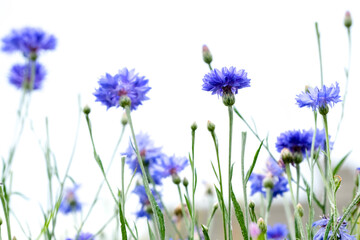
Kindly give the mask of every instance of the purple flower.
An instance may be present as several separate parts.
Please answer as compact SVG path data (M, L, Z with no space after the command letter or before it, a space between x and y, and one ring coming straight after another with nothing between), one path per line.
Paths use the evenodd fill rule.
M277 197L275 196L280 195L282 196L284 192L287 192L288 190L287 186L288 182L284 176L283 177L284 170L280 167L276 161L270 158L269 158L266 163L266 168L265 173L261 174L252 173L249 179L251 182L251 196L258 192L262 193L265 197L266 196L266 192L264 186L263 187L263 182L266 177L270 178L272 180L274 184L272 190L273 197Z
M129 71L127 68L123 68L119 73L113 76L107 73L105 76L101 77L98 82L100 86L95 92L94 95L96 97L96 101L98 101L107 106L107 110L111 107L119 107L119 101L122 96L126 96L130 98L131 102L131 110L136 110L139 105L142 105L142 101L150 99L144 95L151 89L148 85L148 80L143 76L138 76L134 69Z
M277 151L280 152L285 148L289 149L292 154L296 152L301 153L304 157L306 154L310 154L313 137L314 132L313 128L309 130L292 130L281 133L277 139L276 146ZM321 130L317 129L315 140L315 144L314 146L315 150L319 149L324 150L326 145L326 140L325 129ZM330 141L330 147L333 145Z
M133 193L135 193L139 198L139 200L141 207L136 213L136 215L138 218L145 217L149 219L151 219L151 217L152 211L150 202L146 193L145 188L143 185L138 185L134 188ZM152 193L159 207L162 208L162 207L158 194L153 190L151 190Z
M229 69L224 66L220 72L217 68L213 70L204 76L203 81L202 89L206 91L210 91L214 94L217 94L222 97L224 93L227 94L231 93L232 94L237 94L238 90L239 89L247 87L250 87L250 79L247 78L247 73L241 68L238 72L235 67L230 67Z
M68 214L72 212L81 211L82 207L81 203L80 203L76 194L76 192L79 187L79 185L76 185L72 188L70 188L66 190L63 200L60 205L59 210L65 214Z
M21 52L27 57L32 56L36 58L40 50L51 50L55 49L57 42L56 38L52 35L47 33L40 29L36 28L29 27L25 27L25 28L14 30L7 36L2 39L3 44L2 51L10 53L17 51Z
M326 227L329 221L328 217L324 216L320 220L316 221L312 224L312 227L320 227L318 231L315 235L313 239L316 240L324 240L325 233ZM356 237L348 234L348 230L346 229L347 223L345 220L341 225L338 232L337 233L337 239L346 240L356 240ZM328 234L328 239L333 235L332 230L331 228ZM341 219L341 217L339 217L337 221L338 224Z
M23 65L19 64L15 64L11 69L9 77L9 82L19 89L23 88L27 90L31 90L31 65L27 64ZM42 85L42 83L46 75L46 71L42 64L36 63L35 68L35 72L33 84L33 90L40 89Z
M172 156L170 157L165 157L161 158L159 162L155 165L155 173L163 178L176 175L184 169L189 163L188 159L185 157L178 157Z
M252 222L250 222L249 227L249 232L251 237L257 239L257 238L261 233L261 231L256 223Z
M272 228L269 224L267 227L267 238L270 240L282 240L286 239L286 238L288 234L287 226L283 224L275 224Z
M79 233L81 234L73 239L72 238L68 238L65 240L94 240L95 238L95 236L93 234L89 233Z
M156 184L161 184L161 176L155 172L155 168L154 166L164 158L167 156L161 152L161 147L154 147L154 143L147 134L140 133L135 136L136 139L140 155L142 159L145 169L152 178ZM141 174L141 170L140 166L138 162L137 156L131 141L127 150L124 154L126 157L126 162L129 166L131 170Z
M296 100L299 107L311 107L314 112L316 109L323 110L329 107L328 106L332 107L335 103L340 102L340 94L339 96L340 90L339 85L337 82L335 86L332 84L329 88L324 85L323 85L322 89L316 88L318 87L313 88L309 88L304 92L298 95L297 96Z

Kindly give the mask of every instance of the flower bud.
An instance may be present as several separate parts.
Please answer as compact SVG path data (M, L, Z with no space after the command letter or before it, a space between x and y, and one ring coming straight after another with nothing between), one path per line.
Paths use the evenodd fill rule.
M257 224L253 222L250 222L249 227L250 236L253 238L255 238L255 239L260 235L261 231Z
M197 125L195 121L191 126L191 130L194 131L196 130L198 126Z
M150 204L148 204L147 206L146 204L145 211L150 215L154 214L153 213L153 212L152 208Z
M300 164L303 160L303 156L301 152L295 152L293 155L293 162L296 164Z
M127 106L131 106L131 100L128 96L124 95L120 97L119 103L121 107L125 108Z
M172 174L172 179L173 183L177 185L180 184L181 180L179 176L176 174Z
M350 28L352 24L352 19L349 11L348 10L345 14L344 23L345 27Z
M210 52L208 47L205 45L203 45L202 49L203 55L203 59L205 63L210 64L212 61L213 60L211 52Z
M335 191L336 193L339 188L341 184L342 179L339 175L335 175L334 178L335 187Z
M235 96L231 91L229 92L224 92L222 98L223 102L225 106L230 106L234 105L235 101Z
M85 107L84 105L83 112L84 114L88 115L91 111L90 107L87 105Z
M330 106L327 105L319 107L319 113L324 116L327 115L328 111L329 113L329 107Z
M300 217L303 217L304 213L304 210L301 204L299 202L296 207L296 210Z
M267 231L267 227L263 219L264 218L259 218L257 224L262 233L266 233Z
M182 208L181 205L178 205L174 210L174 215L178 218L182 218L183 216Z
M283 162L283 163L287 164L288 163L292 163L293 161L293 155L289 149L288 148L284 148L281 150L281 154L280 155Z
M254 209L255 207L255 203L252 201L250 201L249 206L250 209Z
M185 177L184 176L183 183L183 184L185 188L188 187L189 183L188 179Z
M126 113L124 112L121 119L121 123L124 127L128 122L128 119Z
M213 123L210 121L207 122L207 127L208 131L213 132L215 130L215 126L214 123Z
M273 178L269 176L268 176L264 178L263 183L263 187L266 188L272 189L274 186Z

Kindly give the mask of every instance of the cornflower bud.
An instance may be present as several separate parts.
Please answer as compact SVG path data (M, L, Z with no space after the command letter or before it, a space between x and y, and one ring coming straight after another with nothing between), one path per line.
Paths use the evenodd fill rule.
M268 176L264 178L263 183L263 187L266 188L272 189L274 186L273 178L270 176Z
M124 127L128 122L128 119L126 113L124 112L121 119L121 123Z
M207 127L208 131L213 132L215 129L215 124L210 121L207 122Z
M195 121L191 126L191 130L194 131L196 130L198 126L197 125Z
M130 108L131 104L131 100L128 96L124 95L125 96L121 96L119 102L120 106L124 108L127 106L129 106Z
M267 231L267 227L263 219L264 218L259 218L257 224L262 233L266 233Z
M303 217L304 213L304 210L301 204L299 202L296 207L296 211L297 211L300 217Z
M303 160L303 156L301 152L295 152L293 155L293 162L296 164L300 164Z
M184 176L183 183L183 184L185 188L188 187L189 183L188 179L185 177Z
M235 101L235 97L234 92L233 94L230 90L230 92L224 92L222 98L223 102L225 106L230 106L234 105Z
M174 184L179 185L181 181L180 177L176 174L172 174L172 180Z
M211 52L210 52L208 47L205 45L203 45L202 49L203 55L203 59L205 63L210 64L212 61L213 60Z
M294 158L292 153L291 152L288 148L284 148L281 150L281 154L280 155L283 162L283 163L288 164L286 163L291 163L293 162L293 158Z
M87 105L85 105L83 109L83 113L87 115L91 112L91 110L89 106Z
M349 11L348 10L345 14L344 23L345 27L350 28L352 24L352 19Z

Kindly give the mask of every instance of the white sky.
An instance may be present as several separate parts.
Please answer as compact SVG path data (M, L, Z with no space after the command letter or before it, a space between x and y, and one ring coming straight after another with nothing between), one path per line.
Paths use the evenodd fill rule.
M88 104L92 110L91 115L95 140L100 155L106 165L116 143L120 128L121 109L111 109L106 112L106 107L94 102L93 93L99 78L106 73L114 74L123 67L132 68L149 79L151 100L144 102L133 115L136 131L149 132L157 146L162 146L166 154L187 155L191 148L190 124L196 120L199 127L196 138L196 163L200 179L214 179L209 160L215 161L215 154L210 135L206 128L207 119L215 123L220 145L220 153L226 170L228 122L227 110L217 97L201 90L202 78L210 70L202 60L201 50L203 44L207 44L214 57L213 68L234 67L246 69L251 80L251 88L239 90L235 106L249 121L253 118L262 137L269 133L269 144L274 154L276 138L281 132L296 129L308 129L314 126L310 109L299 109L295 104L295 96L303 90L305 85L320 86L319 64L314 22L319 22L323 57L324 81L326 85L339 81L342 95L345 84L344 68L347 63L347 36L343 21L345 12L349 9L353 17L352 38L352 53L349 88L343 124L333 152L333 162L352 150L348 166L357 167L360 154L356 137L360 132L358 121L359 85L359 31L358 18L360 11L356 1L206 1L37 1L3 0L0 4L0 37L6 36L12 29L26 26L39 27L57 37L58 45L56 51L44 53L39 59L46 67L48 74L42 90L33 94L29 117L33 123L35 135L28 122L14 164L14 190L24 192L31 200L14 199L14 210L20 217L24 211L30 214L23 221L28 222L35 236L42 221L38 202L46 204L46 189L45 164L37 139L45 136L45 116L49 118L51 148L56 156L61 173L63 173L71 153L77 121L78 94L83 105ZM14 130L14 121L21 93L8 84L7 76L10 68L14 63L23 62L21 55L0 53L0 156L6 158ZM92 156L91 146L85 122L82 115L78 147L70 174L82 186L79 192L84 202L89 205L101 179L100 172ZM235 164L235 182L239 183L241 131L248 131L238 117L234 116L233 160ZM246 155L248 167L259 144L252 134L248 132ZM340 103L329 114L330 134L334 136L341 109ZM119 156L109 176L114 187L120 186ZM101 196L107 204L105 210L110 212L112 203L107 188ZM99 228L94 216L84 231ZM128 130L119 151L124 151L128 144ZM263 148L260 161L265 161L267 154ZM130 206L128 212L135 211L135 206ZM69 232L73 231L71 226L65 226ZM167 202L175 203L170 197ZM102 212L101 205L96 211Z

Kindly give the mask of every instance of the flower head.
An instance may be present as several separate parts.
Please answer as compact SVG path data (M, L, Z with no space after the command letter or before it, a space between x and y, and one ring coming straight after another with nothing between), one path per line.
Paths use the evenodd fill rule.
M27 90L31 90L31 70L31 66L27 64L23 65L19 64L15 64L11 69L9 77L9 82L19 89L23 88ZM33 87L32 89L37 90L35 89L40 89L42 85L42 83L46 75L46 71L42 64L36 63L35 68L35 73L33 83Z
M329 221L329 218L325 216L323 216L321 220L315 221L312 225L312 227L320 227L315 235L313 239L316 240L324 240L325 230L326 232L326 227ZM354 240L356 239L355 236L351 235L348 234L348 230L346 229L347 223L345 220L341 225L338 232L337 233L337 239L346 240ZM333 235L332 230L331 228L328 234L328 239ZM337 221L339 224L339 222L341 219L341 217L339 217Z
M71 213L72 212L81 211L82 207L81 203L78 200L78 196L77 198L76 192L79 187L79 185L76 185L72 188L70 188L66 190L64 197L60 205L59 210L65 214Z
M120 107L119 102L122 97L128 97L131 101L131 110L136 110L139 105L142 105L142 101L150 99L144 95L151 89L148 85L148 80L144 76L140 76L136 73L134 69L129 71L127 68L122 68L117 75L112 76L108 74L100 78L98 82L100 86L95 92L94 95L96 97L96 101L98 101L107 106L107 110L111 107Z
M47 33L40 29L36 28L29 27L25 27L25 28L14 30L7 36L2 39L3 45L2 50L5 52L11 53L16 51L20 51L24 56L29 57L36 57L41 50L51 50L55 49L57 42L56 38L52 35Z
M155 147L153 142L148 135L143 133L140 133L135 136L139 151L141 157L145 168L150 174L156 184L161 184L161 176L155 172L155 165L159 162L164 158L166 158L165 154L161 152L161 147ZM126 152L123 154L126 155L126 162L129 166L131 170L141 174L141 169L138 160L137 155L135 151L132 143L130 142Z
M79 233L81 234L73 239L69 238L65 239L67 240L95 240L95 236L93 234L89 233Z
M139 197L139 201L141 206L140 211L139 209L136 213L137 218L146 217L151 220L151 217L152 211L150 202L146 193L145 188L143 185L138 185L134 188L133 193L134 193ZM151 190L152 193L159 207L162 208L162 207L158 194L153 190Z
M317 109L319 109L320 113L323 114L322 111L328 111L328 106L332 107L335 103L340 102L340 94L339 96L340 90L339 85L337 82L335 86L333 84L329 87L324 86L320 89L316 87L314 88L309 87L306 91L298 95L297 96L296 100L299 107L311 107L314 112Z
M245 70L241 69L237 71L235 67L230 67L229 69L224 66L220 72L217 68L213 70L204 76L203 81L202 89L206 91L210 91L214 94L218 94L218 95L223 97L224 104L228 106L234 104L235 101L234 94L237 94L239 89L247 87L250 87L250 79L247 78L247 74Z
M283 224L275 224L272 228L269 224L267 227L267 238L270 240L282 240L286 239L286 238L288 234L287 226Z
M249 227L250 236L253 238L257 239L257 238L261 233L261 231L258 226L257 224L258 223L250 222Z
M158 174L163 178L176 175L184 169L189 163L188 159L185 157L178 157L172 156L170 157L165 157L161 158L159 162L155 165L155 170L156 174Z
M262 193L265 197L266 193L264 185L264 180L265 178L270 179L272 179L273 183L272 191L273 197L277 197L275 196L280 195L282 196L284 192L288 191L288 190L287 186L288 182L284 176L283 177L284 170L280 167L276 161L271 158L267 160L265 173L262 174L252 173L249 179L251 182L251 195L253 195L258 192Z

